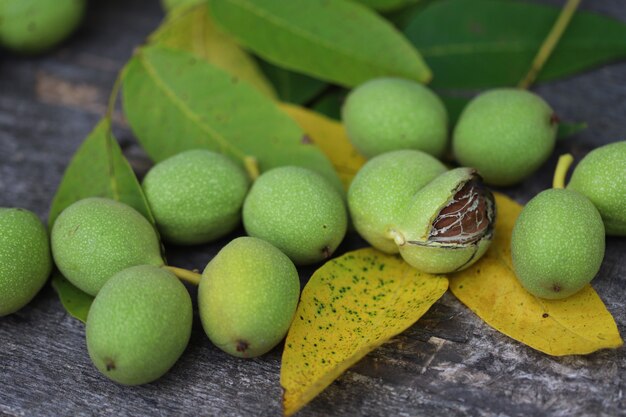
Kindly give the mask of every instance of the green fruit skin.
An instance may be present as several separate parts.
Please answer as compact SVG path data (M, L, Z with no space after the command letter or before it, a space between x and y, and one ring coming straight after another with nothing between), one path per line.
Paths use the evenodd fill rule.
M342 110L342 117L348 136L355 147L365 156L369 158L389 151L403 149L417 149L438 157L442 157L447 147L448 127L447 111L442 101L428 88L413 81L396 78L378 78L367 82L354 89L348 96Z
M251 237L242 237L234 240L224 247L209 263L203 273L199 287L198 300L199 312L205 332L212 342L218 347L229 354L240 357L255 357L266 353L278 344L286 335L296 310L300 292L300 286L297 270L289 258L274 246L262 240Z
M475 175L475 170L470 168L457 168L440 175L425 186L415 194L411 202L403 211L398 220L398 224L392 228L401 236L402 244L398 245L400 254L405 261L420 271L434 274L455 272L466 268L477 262L490 246L492 235L489 234L475 244L460 244L433 242L427 241L429 232L436 217L460 188Z
M229 233L241 223L241 209L249 187L249 182L245 172L227 157L207 150L198 149L184 152L169 158L155 165L148 173L143 182L143 188L157 223L159 231L166 241L177 244L190 245L211 242Z
M0 0L0 45L19 53L32 54L43 52L52 48L68 37L77 27L82 20L87 4L86 0Z
M86 341L89 354L94 364L100 372L112 380L124 385L135 385L148 383L157 379L167 372L175 363L186 348L191 334L193 313L191 299L186 288L171 272L152 265L141 265L128 268L116 274L105 284L95 299L90 309L86 324Z
M558 299L565 298L579 291L595 277L602 263L605 247L605 230L600 214L591 202L584 196L574 191L561 189L551 189L542 192L533 198L523 209L514 226L511 243L512 257L514 270L521 284L533 295L548 299Z
M398 252L397 246L389 235L389 231L402 210L411 200L416 192L436 177L448 169L438 160L430 155L416 150L399 150L386 153L375 157L368 161L359 171L352 181L348 193L348 204L352 221L357 232L374 247L386 253L393 254Z
M567 188L578 192L589 198L599 211L605 224L606 234L618 236L626 236L626 141L620 141L600 147L592 151L580 161L573 173Z
M322 177L316 173L307 169L293 166L288 166L269 170L258 178L253 185L244 203L243 212L243 221L246 232L251 236L266 240L282 251L297 265L305 265L317 262L329 257L344 238L347 228L347 211L342 196Z
M61 273L73 284L88 294L96 295L109 278L118 272L131 266L147 264L159 266L164 264L160 252L160 242L152 225L139 213L128 205L110 199L100 198L88 198L79 201L66 208L55 221L51 235L51 243L54 260Z
M542 98L528 91L512 89L496 89L482 94L472 100L463 111L455 128L452 141L453 153L461 165L476 168L487 184L506 186L518 183L533 173L547 160L554 148L558 124L554 120L554 112Z
M44 285L51 271L52 265L48 236L45 228L38 217L30 211L18 208L0 208L0 317L13 313L29 303Z

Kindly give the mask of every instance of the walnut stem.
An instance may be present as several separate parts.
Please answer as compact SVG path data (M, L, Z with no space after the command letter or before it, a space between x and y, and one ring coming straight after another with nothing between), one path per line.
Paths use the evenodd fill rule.
M394 229L391 229L386 232L386 236L391 239L399 246L403 246L406 242L406 240L404 236L400 233Z
M255 157L247 156L244 159L244 165L247 172L252 181L254 181L258 178L260 174L258 164L258 162Z
M568 171L570 167L574 160L573 156L570 154L561 155L558 161L553 180L553 188L557 189L561 189L565 188L565 178Z
M191 271L185 269L166 265L162 267L173 273L177 277L183 281L197 286L200 283L201 275L195 272Z

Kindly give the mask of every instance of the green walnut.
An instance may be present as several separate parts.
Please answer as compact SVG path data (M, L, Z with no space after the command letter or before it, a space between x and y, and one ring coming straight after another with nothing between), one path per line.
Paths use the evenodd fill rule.
M165 241L177 244L188 245L211 242L227 234L237 227L241 221L241 209L249 187L249 182L245 172L226 156L206 150L197 149L184 152L171 157L155 165L147 174L143 182L143 188L161 234Z
M86 324L86 341L89 354L94 364L100 372L112 380L125 385L135 385L148 383L157 379L167 372L175 363L184 351L190 338L193 316L191 299L185 286L169 271L152 265L141 265L124 269L113 276L101 289L90 308Z
M548 159L555 145L558 120L549 105L540 97L528 91L512 89L495 89L482 94L472 100L463 111L454 130L452 144L454 156L462 165L476 168L487 184L506 186L518 183L533 173Z
M578 192L586 196L596 206L604 222L607 235L626 236L626 141L621 141L603 146L592 151L582 159L575 169L567 188Z
M417 150L398 150L379 155L368 161L359 171L352 181L348 193L348 204L352 221L357 232L374 247L386 253L398 253L398 248L390 234L391 229L400 213L411 200L417 191L440 174L444 173L447 169L440 161L428 154Z
M391 233L403 259L418 270L429 273L451 273L467 268L478 260L485 253L491 242L493 235L493 226L495 219L495 205L492 193L483 186L475 170L471 168L457 168L439 175L416 193L397 219L396 225L392 228Z
M52 48L68 37L78 26L82 20L87 4L86 0L0 0L0 45L19 53L32 54L43 52Z
M515 273L521 284L533 295L548 299L561 299L576 293L592 280L599 270L603 259L605 247L605 231L601 216L591 201L575 191L560 189L551 189L542 192L533 198L524 208L515 223L511 242L512 258Z
M428 88L413 81L395 78L378 78L367 82L354 89L348 96L342 110L342 118L349 138L360 153L369 158L389 151L403 149L417 149L438 157L442 157L447 147L448 119L446 108L440 99Z
M125 204L107 198L88 198L76 202L68 207L59 215L54 224L51 235L51 243L54 260L61 273L73 284L88 294L96 295L109 278L118 272L131 266L146 264L160 266L164 264L161 254L160 242L152 225L137 211Z
M27 210L18 208L0 208L0 317L13 313L29 303L44 285L51 271L52 263L47 232L38 217L33 213Z
M207 335L216 346L229 354L240 357L254 357L266 353L278 344L285 336L295 313L299 298L300 288L298 273L294 265L286 255L266 241L251 237L241 237L230 242L212 259L203 272L198 291L198 305L203 327Z
M297 265L306 265L329 258L344 238L347 228L347 211L342 197L331 184L318 174L307 169L293 166L287 166L269 170L258 178L253 185L244 203L243 212L243 221L246 232L251 236L266 240L282 251Z

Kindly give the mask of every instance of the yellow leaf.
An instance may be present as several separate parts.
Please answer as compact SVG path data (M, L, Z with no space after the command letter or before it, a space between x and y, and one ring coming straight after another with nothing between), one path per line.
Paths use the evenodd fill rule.
M157 31L149 37L151 42L190 52L204 59L213 65L227 72L240 79L247 81L272 99L276 99L276 94L271 84L265 77L252 57L239 47L233 38L217 29L212 21L206 2L201 5L194 5L190 7L183 7L175 9L167 16L165 21Z
M448 281L445 277L421 273L406 264L400 257L385 254L372 248L367 248L350 252L328 262L315 272L304 289L295 317L286 339L281 368L281 384L285 391L283 401L284 411L287 416L294 414L328 386L342 373L372 350L406 329L418 320L447 290Z
M498 210L494 241L485 256L473 266L463 271L450 276L450 288L453 294L488 324L500 332L533 348L550 355L559 356L577 354L587 354L603 348L617 348L623 344L614 320L597 294L590 285L571 297L561 300L546 300L533 296L524 289L516 278L512 268L510 245L513 226L522 206L505 196L496 193L496 202Z
M346 134L342 124L315 112L298 106L282 103L280 108L293 118L307 135L328 157L338 173L342 182L347 189L353 177L360 168L366 161L364 157L360 155L350 142Z

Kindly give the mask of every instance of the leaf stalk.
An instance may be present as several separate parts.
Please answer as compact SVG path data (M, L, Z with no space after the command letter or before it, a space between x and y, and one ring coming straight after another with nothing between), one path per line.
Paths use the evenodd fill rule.
M518 83L518 88L526 89L535 81L539 73L551 55L553 51L566 29L580 3L581 0L568 0L540 48L537 53L526 76Z

